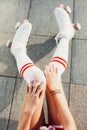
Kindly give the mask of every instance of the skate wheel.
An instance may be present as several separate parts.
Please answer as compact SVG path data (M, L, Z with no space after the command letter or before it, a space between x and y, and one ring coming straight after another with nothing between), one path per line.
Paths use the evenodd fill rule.
M58 4L58 8L59 7L64 9L64 5L62 4Z
M15 30L17 30L20 26L21 25L19 21L15 26Z
M72 12L70 6L68 6L64 9L70 14Z
M73 24L73 26L76 30L80 30L81 28L81 27L80 23L77 23Z
M9 39L6 44L6 47L10 48L12 44L12 43Z

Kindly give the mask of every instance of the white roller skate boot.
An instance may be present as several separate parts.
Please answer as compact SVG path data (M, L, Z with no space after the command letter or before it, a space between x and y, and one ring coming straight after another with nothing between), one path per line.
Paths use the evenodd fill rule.
M71 11L70 7L68 5L67 7L69 8L65 8L64 5L60 4L59 4L57 8L55 10L55 14L56 18L59 28L59 32L55 38L57 44L59 40L63 37L68 38L66 39L70 40L74 37L75 31L76 30L80 29L81 28L79 23L77 24L72 24L71 20L69 16L69 14Z
M21 25L19 26L21 27L16 27L16 31L17 30L12 43L11 48L11 53L16 57L18 53L22 50L26 53L26 47L28 40L29 37L32 29L32 27L31 23L28 22L28 20L24 20L23 24Z

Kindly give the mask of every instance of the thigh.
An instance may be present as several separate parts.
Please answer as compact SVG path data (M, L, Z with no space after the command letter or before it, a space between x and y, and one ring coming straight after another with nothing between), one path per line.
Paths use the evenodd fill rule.
M33 115L31 120L30 127L31 130L38 130L40 127L41 126L45 123L44 120L44 115L42 107L43 103L43 98L40 104L39 104L38 108ZM24 95L24 98L21 109L19 121L18 125L18 129L21 125L21 121L22 122L24 110L26 102L26 99ZM27 121L26 130L29 130L29 124ZM31 109L32 109L32 108L31 107Z
M42 127L45 122L44 114L43 109L43 101L41 101L41 102L37 109L33 115L31 120L30 129L33 130L38 130L40 127L41 125Z

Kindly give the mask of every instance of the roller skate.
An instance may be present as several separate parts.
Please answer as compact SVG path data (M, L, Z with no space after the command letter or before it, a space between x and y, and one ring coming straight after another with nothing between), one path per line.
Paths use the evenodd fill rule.
M57 8L55 8L55 14L56 18L59 28L59 32L56 36L55 39L57 44L61 38L64 37L70 40L73 38L76 30L80 30L81 29L81 25L78 23L74 23L72 24L71 20L69 16L69 15L71 12L71 10L69 6L65 7L63 4L59 4Z
M28 20L23 20L23 23L22 24L18 22L15 26L16 33L13 39L13 41L8 40L6 46L9 48L11 48L11 51L14 56L15 50L16 47L16 50L21 48L25 49L25 47L23 46L27 46L24 44L27 44L28 39L32 29L32 27L31 22L30 24Z

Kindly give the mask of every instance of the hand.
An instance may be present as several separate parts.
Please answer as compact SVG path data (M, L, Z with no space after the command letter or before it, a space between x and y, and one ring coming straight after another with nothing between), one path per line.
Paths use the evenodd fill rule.
M36 85L34 86L32 86L32 82L29 87L27 84L26 89L26 103L24 111L26 113L28 113L32 115L35 111L40 103L42 97L43 98L44 97L45 89L45 84L44 83L40 83L42 84L38 86L37 83L38 85L38 81L36 81Z
M56 66L50 63L49 65L45 67L45 72L44 72L46 77L46 81L47 87L49 90L55 90L59 89L59 85L60 87L59 83L62 81L59 81L58 76L58 69L59 68L55 67Z

